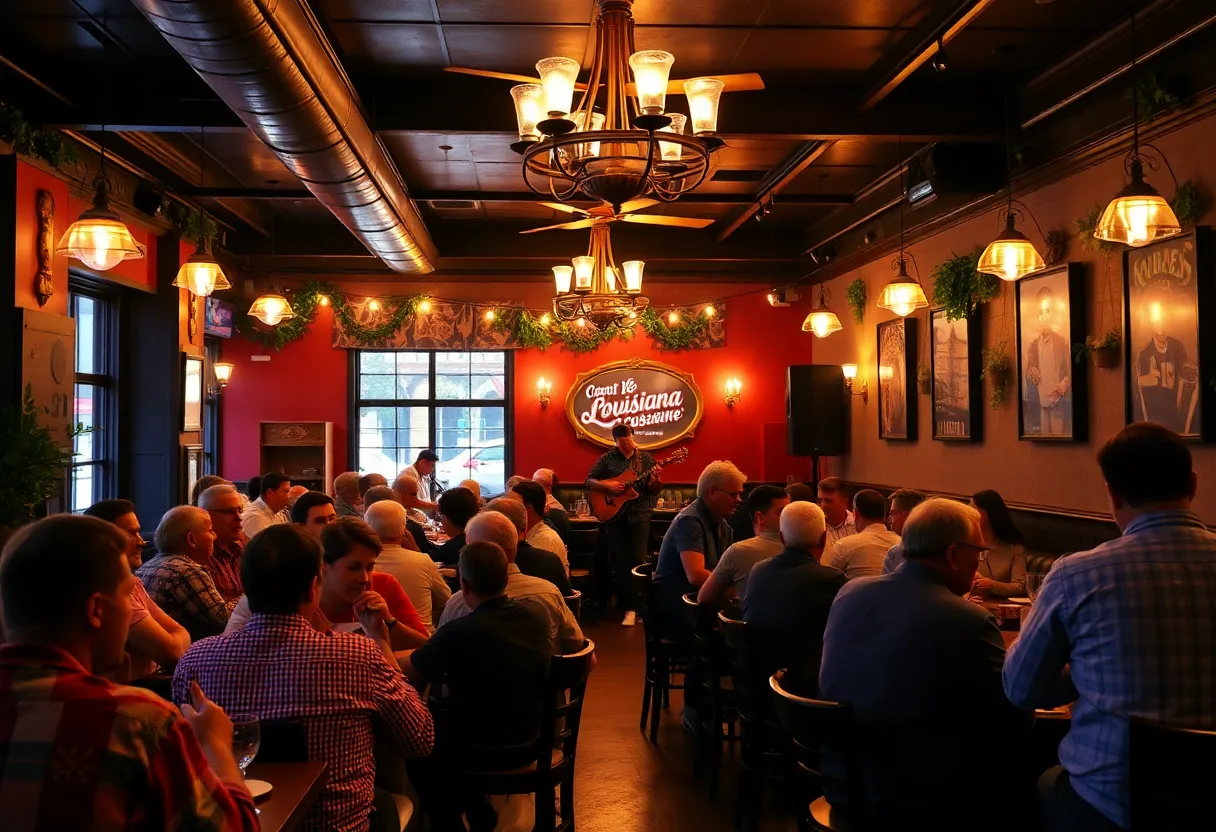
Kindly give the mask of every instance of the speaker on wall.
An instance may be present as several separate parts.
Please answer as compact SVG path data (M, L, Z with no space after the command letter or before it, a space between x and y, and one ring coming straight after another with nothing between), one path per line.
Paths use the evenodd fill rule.
M842 368L838 365L794 365L787 368L787 427L788 451L791 455L816 457L841 455L848 452L848 401Z

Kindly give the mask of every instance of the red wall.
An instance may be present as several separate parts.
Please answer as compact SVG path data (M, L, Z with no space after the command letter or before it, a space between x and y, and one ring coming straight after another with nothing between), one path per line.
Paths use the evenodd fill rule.
M631 342L613 342L588 355L575 356L555 346L546 351L514 351L514 472L529 475L538 467L552 467L564 481L579 481L603 449L576 438L564 414L564 398L576 375L608 362L635 357L659 361L692 373L705 398L704 416L689 446L690 458L665 476L669 482L693 482L705 462L724 457L732 460L753 480L785 481L787 474L803 480L809 476L806 460L785 455L785 369L791 363L811 363L811 337L799 331L805 309L768 307L762 290L727 302L726 348L661 354L640 329ZM223 343L223 360L236 364L232 382L223 393L222 475L236 480L258 473L258 422L277 420L322 420L335 422L335 467L340 471L347 467L347 425L348 369L346 351L331 348L332 311L321 307L308 335L277 353L236 337ZM438 297L505 297L524 290L527 304L541 306L544 287L484 283L476 291L468 284L428 285L427 290ZM668 287L659 285L652 296L657 305L730 294L731 286ZM742 401L731 410L723 402L725 380L737 376L743 383ZM536 398L536 381L541 375L553 382L552 405L542 412ZM270 363L251 363L250 354L270 354Z

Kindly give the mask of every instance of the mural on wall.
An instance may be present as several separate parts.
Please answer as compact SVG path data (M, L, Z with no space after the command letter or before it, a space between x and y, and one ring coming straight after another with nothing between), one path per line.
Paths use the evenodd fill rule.
M1074 362L1072 345L1084 332L1084 292L1079 263L1070 265L1029 276L1016 283L1017 351L1019 401L1019 435L1021 439L1066 441L1084 439L1086 435L1086 363Z
M878 324L878 377L879 435L881 439L915 441L917 432L916 415L917 395L908 393L915 390L915 370L916 318L902 318Z
M566 415L578 436L605 447L613 446L612 427L621 422L629 423L634 429L635 440L641 449L662 448L692 435L703 414L703 397L691 374L661 363L636 359L602 365L587 373L578 374L566 397Z
M1205 418L1211 418L1202 378L1201 341L1199 326L1201 295L1202 276L1211 274L1206 243L1211 230L1204 228L1192 233L1126 252L1124 258L1128 404L1128 420L1157 422L1188 438L1210 438L1211 432L1204 432Z
M433 300L430 313L410 315L394 333L374 344L369 344L357 333L343 323L342 316L334 315L333 346L337 348L365 348L369 346L391 349L493 350L518 348L519 344L513 335L487 320L485 315L495 307ZM380 302L372 298L348 298L354 321L362 327L375 327L385 311Z
M931 353L933 420L933 439L945 441L977 441L981 438L982 408L982 391L978 371L980 364L980 318L978 314L965 319L950 321L944 308L931 311Z

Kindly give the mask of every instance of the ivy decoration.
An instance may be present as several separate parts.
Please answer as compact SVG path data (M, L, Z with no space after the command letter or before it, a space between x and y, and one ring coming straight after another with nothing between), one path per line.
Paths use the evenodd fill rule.
M202 210L179 205L175 203L170 205L169 220L177 230L182 240L191 243L197 247L201 247L205 240L214 244L218 238L218 229L214 220Z
M1011 375L1010 359L1007 352L1007 344L1002 341L993 347L982 349L982 364L989 381L990 389L989 403L992 409L1000 409L1005 403Z
M865 282L862 278L858 278L849 284L846 290L846 297L855 321L859 325L863 323L867 299L867 287Z
M1080 239L1082 246L1092 252L1104 255L1114 254L1120 247L1117 243L1096 238L1094 235L1099 221L1104 210L1104 206L1095 204L1086 214L1074 218L1074 225L1076 229L1076 234Z
M1160 82L1154 72L1148 71L1141 73L1133 92L1137 99L1137 105L1142 123L1150 123L1157 115L1167 112L1181 104L1181 98Z
M1209 195L1202 189L1197 181L1188 179L1178 185L1173 198L1168 201L1181 225L1186 226L1195 224L1206 212L1210 206Z
M356 319L354 311L345 296L338 296L330 285L330 296L334 311L344 330L361 346L379 346L395 335L410 317L415 314L418 303L425 298L420 295L412 296L386 303L390 308L381 323L375 326L365 326Z
M40 159L55 169L61 169L78 163L79 159L76 148L60 130L45 130L27 121L19 109L8 104L0 103L0 140L12 146L17 154Z
M709 326L711 317L700 311L690 315L685 312L676 324L669 324L661 314L652 307L648 307L640 314L639 321L643 329L661 351L679 351L691 348Z
M931 275L934 282L933 293L933 303L943 307L948 321L964 320L974 314L980 304L989 302L999 294L999 280L995 276L978 272L978 257L974 254L954 256L937 266Z
M553 344L553 337L550 329L528 311L521 309L508 312L500 315L496 320L496 328L514 336L522 348L536 348L543 352Z
M290 302L295 316L269 329L261 328L252 316L244 315L239 318L238 329L243 337L277 351L302 337L308 330L315 316L316 308L320 301L322 294L328 296L335 308L346 303L345 298L339 295L332 284L325 282L311 282L291 294Z
M566 321L559 321L552 326L552 330L564 349L575 354L584 354L592 352L617 337L628 338L632 335L624 335L628 330L620 330L609 327L599 328L589 325L581 327Z

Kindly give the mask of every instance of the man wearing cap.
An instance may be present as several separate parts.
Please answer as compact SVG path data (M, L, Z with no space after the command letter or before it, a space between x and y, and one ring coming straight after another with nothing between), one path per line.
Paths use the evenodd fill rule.
M422 500L432 504L424 510L435 510L435 503L441 490L435 478L435 468L439 458L435 451L428 449L420 451L415 463L404 470L402 474L411 474L421 484L421 492L419 496Z
M633 591L631 569L645 560L649 538L650 520L657 501L659 481L656 473L645 480L639 479L634 485L640 496L627 504L614 519L605 525L618 603L624 611L622 626L634 626L636 622L636 602ZM613 426L612 435L616 447L601 456L588 473L586 484L589 489L615 494L620 493L624 488L620 483L608 482L631 469L638 474L655 466L655 459L650 453L639 450L635 442L632 429L626 422Z

